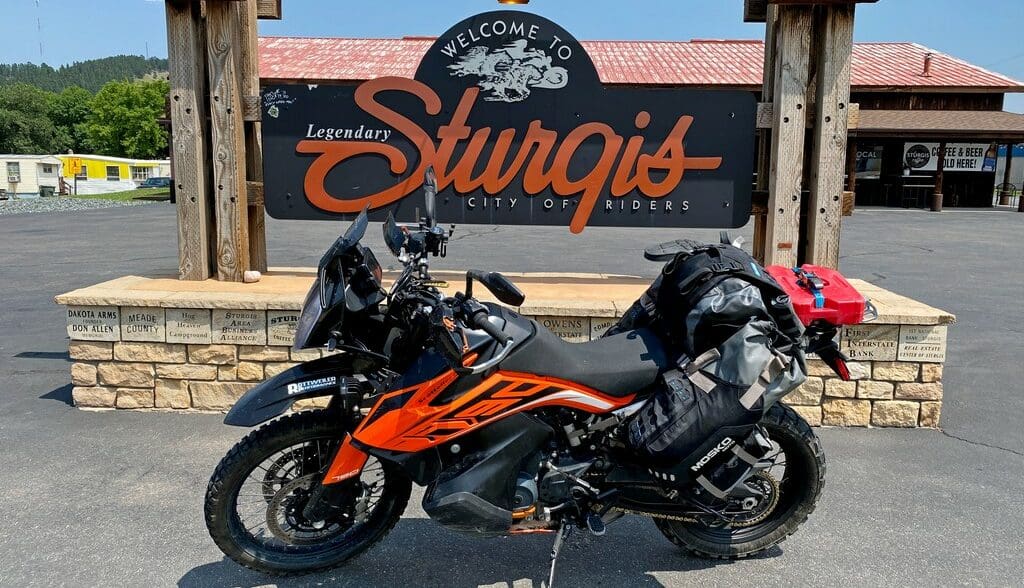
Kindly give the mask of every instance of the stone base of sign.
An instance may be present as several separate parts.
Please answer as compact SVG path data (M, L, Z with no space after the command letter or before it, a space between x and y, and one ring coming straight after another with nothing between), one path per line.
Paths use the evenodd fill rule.
M289 349L302 301L314 277L312 269L278 268L266 273L259 283L185 282L172 278L125 277L57 296L55 301L67 306L72 395L76 406L89 409L127 409L225 411L251 386L296 364L322 356L321 350L294 351ZM841 381L821 360L809 359L809 381L784 399L813 426L938 427L940 422L947 326L955 320L952 315L862 281L850 282L870 299L879 311L878 321L843 330L839 344L851 357L851 382ZM531 274L507 274L527 294L526 303L518 309L569 341L586 341L600 336L646 287L649 281L634 277L597 274ZM436 272L436 278L450 280L450 292L464 285L464 273ZM323 406L324 398L296 403L295 409ZM488 299L482 287L477 294Z

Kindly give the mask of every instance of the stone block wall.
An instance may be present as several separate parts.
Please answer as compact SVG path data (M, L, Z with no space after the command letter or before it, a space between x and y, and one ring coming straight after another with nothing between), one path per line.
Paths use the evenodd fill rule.
M813 426L939 427L943 392L941 363L930 363L895 361L871 361L849 362L852 381L843 381L822 361L812 358L808 363L809 379L799 388L785 397L783 401L790 405Z
M245 392L256 383L273 376L300 362L321 357L320 350L294 351L282 346L219 344L186 344L120 341L112 342L90 341L70 341L69 354L73 362L71 370L72 394L76 406L87 408L151 409L225 411Z
M206 309L129 306L67 306L74 403L79 407L95 409L140 409L225 411L252 386L298 363L321 357L321 350L292 351L290 346L299 312L295 309L243 309L223 308L231 301L224 301L219 308ZM809 381L784 399L813 426L938 427L941 413L943 363L945 359L946 325L929 325L872 323L844 329L840 336L841 348L854 360L849 363L852 381L843 382L821 360L809 359ZM555 308L549 308L533 317L565 340L579 342L598 337L617 320L611 316L579 316L583 310L566 308L565 316L554 315Z

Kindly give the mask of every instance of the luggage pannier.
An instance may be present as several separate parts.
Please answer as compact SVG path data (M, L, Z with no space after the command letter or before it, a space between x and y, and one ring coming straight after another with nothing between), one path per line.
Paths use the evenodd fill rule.
M723 481L722 464L744 462L751 466L768 451L756 427L766 410L806 380L806 364L800 341L804 329L786 294L773 277L748 254L724 241L716 246L683 240L649 259L669 259L657 280L606 335L644 325L658 331L676 355L678 368L662 375L662 384L627 424L627 443L656 475L671 480L695 480L714 493L727 492L733 476ZM738 473L745 468L731 468Z

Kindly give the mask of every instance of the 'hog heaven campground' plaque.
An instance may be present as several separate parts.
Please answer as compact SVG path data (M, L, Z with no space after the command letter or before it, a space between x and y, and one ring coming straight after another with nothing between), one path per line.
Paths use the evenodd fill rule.
M272 217L284 219L349 219L367 206L373 219L383 219L388 211L407 222L423 209L422 180L428 164L437 171L439 221L447 223L566 225L576 234L587 226L740 227L750 218L756 102L752 93L740 91L603 86L585 48L561 27L544 18L524 12L496 11L467 18L439 37L422 58L413 79L387 77L366 81L357 86L314 84L266 86L262 95L266 209Z

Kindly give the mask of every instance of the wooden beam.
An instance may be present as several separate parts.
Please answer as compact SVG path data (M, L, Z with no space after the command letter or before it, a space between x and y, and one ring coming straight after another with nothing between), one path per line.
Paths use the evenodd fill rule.
M263 19L280 20L282 17L281 0L256 0L258 18Z
M796 265L799 234L806 112L804 103L806 99L811 22L811 8L799 6L784 6L778 8L778 21L775 34L775 58L773 88L774 120L770 151L771 161L769 176L769 202L765 236L765 263L792 266Z
M844 172L847 156L847 133L850 87L850 68L853 40L854 4L841 4L821 9L819 22L821 42L817 52L815 103L812 157L813 161L807 219L807 261L813 264L838 269L843 197Z
M772 96L774 85L775 51L776 31L778 12L777 7L767 7L765 21L766 22L762 96ZM768 191L771 160L771 128L770 123L767 128L758 127L758 152L756 184L755 190L766 195ZM751 211L754 218L754 230L752 248L754 258L763 264L765 259L767 211L767 196L759 211Z
M244 9L238 12L239 21L238 26L239 37L238 44L242 49L240 56L240 79L243 96L243 111L245 146L245 175L248 182L258 182L262 188L263 175L262 142L260 116L261 112L260 97L260 82L258 68L257 5L251 1L247 1ZM263 272L267 271L267 255L265 225L265 211L261 189L259 202L248 201L247 211L249 262L249 269Z
M774 111L772 102L758 102L755 123L757 129L771 129L773 123ZM860 108L858 103L849 103L847 110L847 129L854 130L858 128L859 120L859 112ZM807 120L807 128L813 128L814 124L814 120Z
M946 141L941 141L938 148L939 149L934 184L934 192L932 198L931 210L941 212L944 196L943 192L945 160L945 154L947 146Z
M203 87L205 89L205 50L198 4L191 2L167 2L166 7L170 94L170 116L172 123L171 147L174 161L174 176L178 229L179 278L185 280L205 280L211 276L211 263L209 231L211 226L208 187L208 150L206 142Z
M750 23L767 23L767 0L744 0L744 8L743 21Z
M244 156L245 151L242 112L242 89L240 83L239 65L244 48L239 43L238 25L241 21L238 12L246 10L243 2L207 2L207 38L210 91L211 139L215 202L215 217L217 222L216 243L216 262L218 279L226 281L242 281L244 272L250 265L246 206L246 180Z

